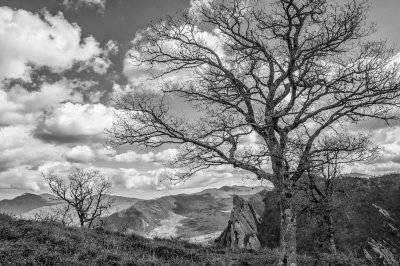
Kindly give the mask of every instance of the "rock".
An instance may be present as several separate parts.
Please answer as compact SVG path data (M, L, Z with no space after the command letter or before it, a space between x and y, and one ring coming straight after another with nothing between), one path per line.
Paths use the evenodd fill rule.
M221 234L215 241L217 245L228 247L234 249L259 249L261 246L258 236L258 229L261 224L261 220L264 210L264 205L262 193L258 193L246 200L237 195L234 195L233 200L233 210L232 208L230 219L227 226Z
M400 238L399 225L397 221L390 214L387 210L381 207L376 204L371 204L379 211L381 224L379 234L374 237L369 237L366 246L367 254L369 254L364 257L375 265L381 265L400 266L398 250L400 250Z
M378 242L373 239L369 239L368 243L369 251L369 252L365 251L365 255L369 254L366 256L367 260L374 262L375 265L383 265L398 266L399 262L396 260L394 255L391 251L389 247L383 243Z

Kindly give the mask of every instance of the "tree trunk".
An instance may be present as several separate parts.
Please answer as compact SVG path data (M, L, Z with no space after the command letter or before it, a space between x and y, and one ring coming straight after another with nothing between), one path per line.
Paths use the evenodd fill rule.
M89 221L88 226L88 227L90 230L93 226L94 219L93 218Z
M336 254L336 247L334 237L335 232L333 222L332 214L330 213L329 213L326 218L326 220L328 227L328 248L330 253L332 254Z
M294 212L292 198L292 194L288 192L280 194L280 213L281 217L280 222L280 247L279 247L281 255L280 260L278 266L297 266L296 251L297 244L296 239L296 216Z
M79 217L80 221L80 227L83 228L84 226L84 222L83 218Z

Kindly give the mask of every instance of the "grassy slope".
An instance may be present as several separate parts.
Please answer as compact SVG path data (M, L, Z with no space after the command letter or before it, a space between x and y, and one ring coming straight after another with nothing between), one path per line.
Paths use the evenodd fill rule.
M54 224L22 220L16 220L6 215L0 215L0 265L122 265L225 265L229 262L240 261L243 254L233 254L229 256L222 250L206 248L176 240L168 240L162 239L152 240L133 235L128 236L104 231L75 228L64 228ZM253 258L258 260L257 255Z
M78 265L188 265L274 265L277 261L277 254L269 250L264 250L258 253L242 251L238 252L230 252L222 249L212 248L207 248L177 240L156 239L152 240L134 235L126 235L104 231L62 227L60 225L35 221L17 220L9 216L0 214L0 265L66 265L70 266ZM318 263L318 265L361 265L351 263L349 258L342 255L338 258L328 258L331 263L334 259L335 264ZM315 259L307 256L300 256L298 265L315 265ZM337 264L338 260L345 262Z

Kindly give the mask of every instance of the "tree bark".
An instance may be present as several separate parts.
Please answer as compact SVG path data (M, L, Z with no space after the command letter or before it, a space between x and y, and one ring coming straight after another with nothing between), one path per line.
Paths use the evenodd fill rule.
M84 221L82 217L79 217L80 221L80 227L83 228L84 226Z
M294 212L292 194L289 192L281 192L280 195L280 249L281 256L278 266L297 266L296 250L297 246L296 235L296 216Z
M328 227L328 248L330 253L332 254L336 254L337 251L336 248L334 237L335 232L333 222L332 214L330 213L325 217Z

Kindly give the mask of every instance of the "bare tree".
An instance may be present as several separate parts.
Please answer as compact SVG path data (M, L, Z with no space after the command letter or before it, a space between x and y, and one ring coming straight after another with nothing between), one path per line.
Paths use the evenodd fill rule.
M59 223L64 226L72 226L74 223L74 219L76 223L76 221L72 212L71 214L71 206L67 204L68 205L63 205L52 207L48 210L43 210L36 213L35 212L34 218L35 220L54 223Z
M110 196L112 183L105 177L100 174L98 170L84 169L76 168L73 172L68 175L66 179L53 173L50 173L44 176L53 194L57 196L60 199L64 201L75 210L81 227L84 227L86 223L88 228L92 228L93 222L104 214L107 210L111 208L113 202Z
M335 229L333 215L339 208L344 208L346 201L350 198L348 193L351 193L352 187L344 174L344 169L356 163L369 161L377 157L379 153L379 149L372 144L368 136L362 135L355 136L341 134L321 138L317 143L318 149L316 149L311 161L310 167L307 171L307 178L305 188L309 203L301 212L308 211L318 220L318 241L321 248L326 244L329 251L334 254L336 253L335 234Z
M259 179L272 181L280 198L281 227L280 234L281 265L296 265L296 215L293 208L293 197L297 190L299 180L309 168L315 153L322 153L316 142L327 134L346 132L347 126L369 118L388 121L393 117L391 108L398 106L399 87L398 66L389 64L394 53L382 42L367 41L374 28L364 26L368 7L365 1L352 0L342 5L324 0L279 0L275 1L225 0L199 6L195 12L185 11L179 16L152 23L136 39L131 57L133 62L144 68L148 67L156 78L184 71L189 78L175 84L166 83L161 85L162 93L147 92L139 89L132 93L118 96L115 105L119 108L112 128L108 130L110 145L141 145L148 148L160 147L165 144L180 144L180 152L171 164L178 169L174 172L178 178L185 179L202 170L218 165L229 165L251 172ZM171 98L184 100L187 105L197 111L193 117L186 118L171 108ZM244 143L245 135L257 134L259 144L250 146ZM221 45L211 44L204 35L205 30L214 40L219 38Z

